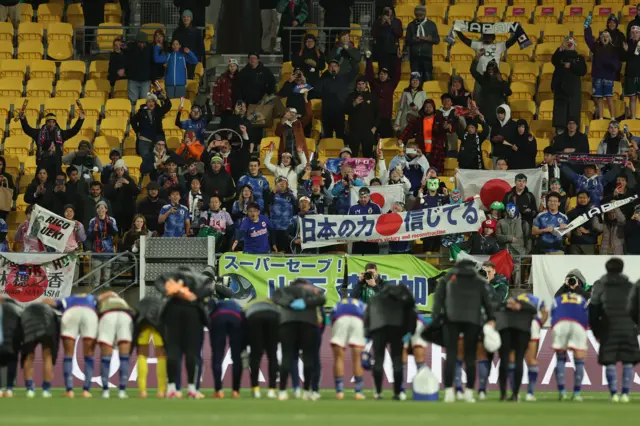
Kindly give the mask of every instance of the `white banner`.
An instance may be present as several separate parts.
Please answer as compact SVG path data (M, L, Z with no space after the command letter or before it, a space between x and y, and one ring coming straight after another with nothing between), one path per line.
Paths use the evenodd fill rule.
M638 195L632 195L634 196L619 200L615 200L609 203L602 204L600 207L592 207L588 212L584 213L569 223L567 227L563 229L558 228L554 228L554 232L561 236L563 236L587 222L595 216L600 215L630 203L638 199Z
M498 201L502 202L505 194L515 185L515 175L522 173L527 177L527 188L535 196L537 204L536 208L539 204L543 188L543 182L546 178L547 174L542 168L538 169L510 170L503 171L499 170L482 170L460 169L456 169L456 176L457 188L463 193L463 199L479 195L485 208L489 208L490 204L494 201Z
M59 253L63 253L65 249L67 242L75 227L75 223L35 204L32 213L27 234L35 238L36 237L46 246L54 248Z
M474 232L478 230L485 219L485 214L480 208L480 201L477 197L471 201L465 203L399 213L393 213L378 215L307 215L298 219L300 232L301 243L302 249L327 246L351 242L363 241L379 243L394 241L409 241L427 237L440 236L455 233Z
M369 188L371 195L371 201L376 204L381 208L382 213L386 213L390 211L393 203L398 202L404 203L405 197L403 185L399 184L394 185L374 186L367 187ZM356 187L352 186L350 190L350 201L351 205L357 204L359 199L359 191L360 187Z
M38 301L46 297L57 299L68 297L71 293L77 257L64 254L44 253L0 253L0 296L9 297L20 303L27 304Z

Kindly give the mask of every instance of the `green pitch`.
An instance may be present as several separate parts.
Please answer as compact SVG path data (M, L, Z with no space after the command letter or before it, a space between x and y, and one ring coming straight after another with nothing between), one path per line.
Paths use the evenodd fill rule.
M384 401L354 401L350 399L352 393L346 392L344 401L335 401L333 391L322 391L322 400L315 402L294 400L282 401L263 399L254 401L245 390L237 401L228 397L223 400L159 400L152 397L143 401L134 397L138 393L135 389L128 391L131 396L128 400L115 399L116 391L112 391L111 400L101 400L97 388L92 400L68 400L61 398L61 390L55 390L53 399L26 399L22 390L12 399L0 399L0 424L9 426L30 425L62 426L89 425L93 426L146 425L166 426L235 425L278 426L339 426L378 425L393 426L434 425L447 426L462 425L503 426L590 425L625 424L639 415L639 404L634 401L629 404L610 404L606 393L584 393L584 403L558 402L555 393L537 393L537 403L501 403L496 401L497 393L491 393L490 400L473 404L458 402L452 404L405 401L401 402L390 400L391 393L387 390ZM367 397L372 398L369 390Z

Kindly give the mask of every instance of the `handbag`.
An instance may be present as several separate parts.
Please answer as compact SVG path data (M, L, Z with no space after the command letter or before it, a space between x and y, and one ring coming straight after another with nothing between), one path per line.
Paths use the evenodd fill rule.
M273 114L274 106L270 104L250 104L247 109L247 117L251 123L254 127L263 128L268 128L272 127L273 123Z
M2 183L0 185L0 211L11 211L13 203L13 198L14 190L8 187L8 182L6 178L2 179Z

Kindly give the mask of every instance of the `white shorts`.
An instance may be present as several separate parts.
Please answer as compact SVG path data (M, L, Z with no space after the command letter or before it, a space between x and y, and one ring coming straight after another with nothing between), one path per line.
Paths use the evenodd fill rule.
M553 326L553 341L552 348L557 351L576 350L585 351L588 349L587 342L588 341L587 332L583 326L573 321L560 321Z
M535 319L533 319L531 324L530 339L532 341L539 341L540 339L540 332L541 328L539 322Z
M80 306L74 306L64 312L61 319L61 337L73 339L75 340L79 337L86 339L96 339L98 331L98 317L96 312L88 307Z
M332 326L332 333L331 344L345 349L347 345L355 347L365 347L364 325L363 320L354 316L345 315L337 319Z
M425 325L421 321L417 321L416 329L412 336L411 341L411 346L415 348L415 347L426 348L428 343L421 337L421 335L425 328ZM406 342L404 345L405 349L409 347L409 342Z
M113 346L123 342L131 342L132 340L133 321L131 316L125 312L121 311L113 311L105 313L99 320L98 343Z

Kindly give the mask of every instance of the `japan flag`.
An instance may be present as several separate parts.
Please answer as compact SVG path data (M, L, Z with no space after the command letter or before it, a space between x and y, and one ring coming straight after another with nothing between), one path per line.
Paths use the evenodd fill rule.
M375 203L380 207L383 214L389 212L393 203L398 202L405 203L405 198L403 185L395 184L397 185L369 186L371 202ZM358 203L359 199L359 192L360 187L351 187L350 196L350 205L354 205Z

